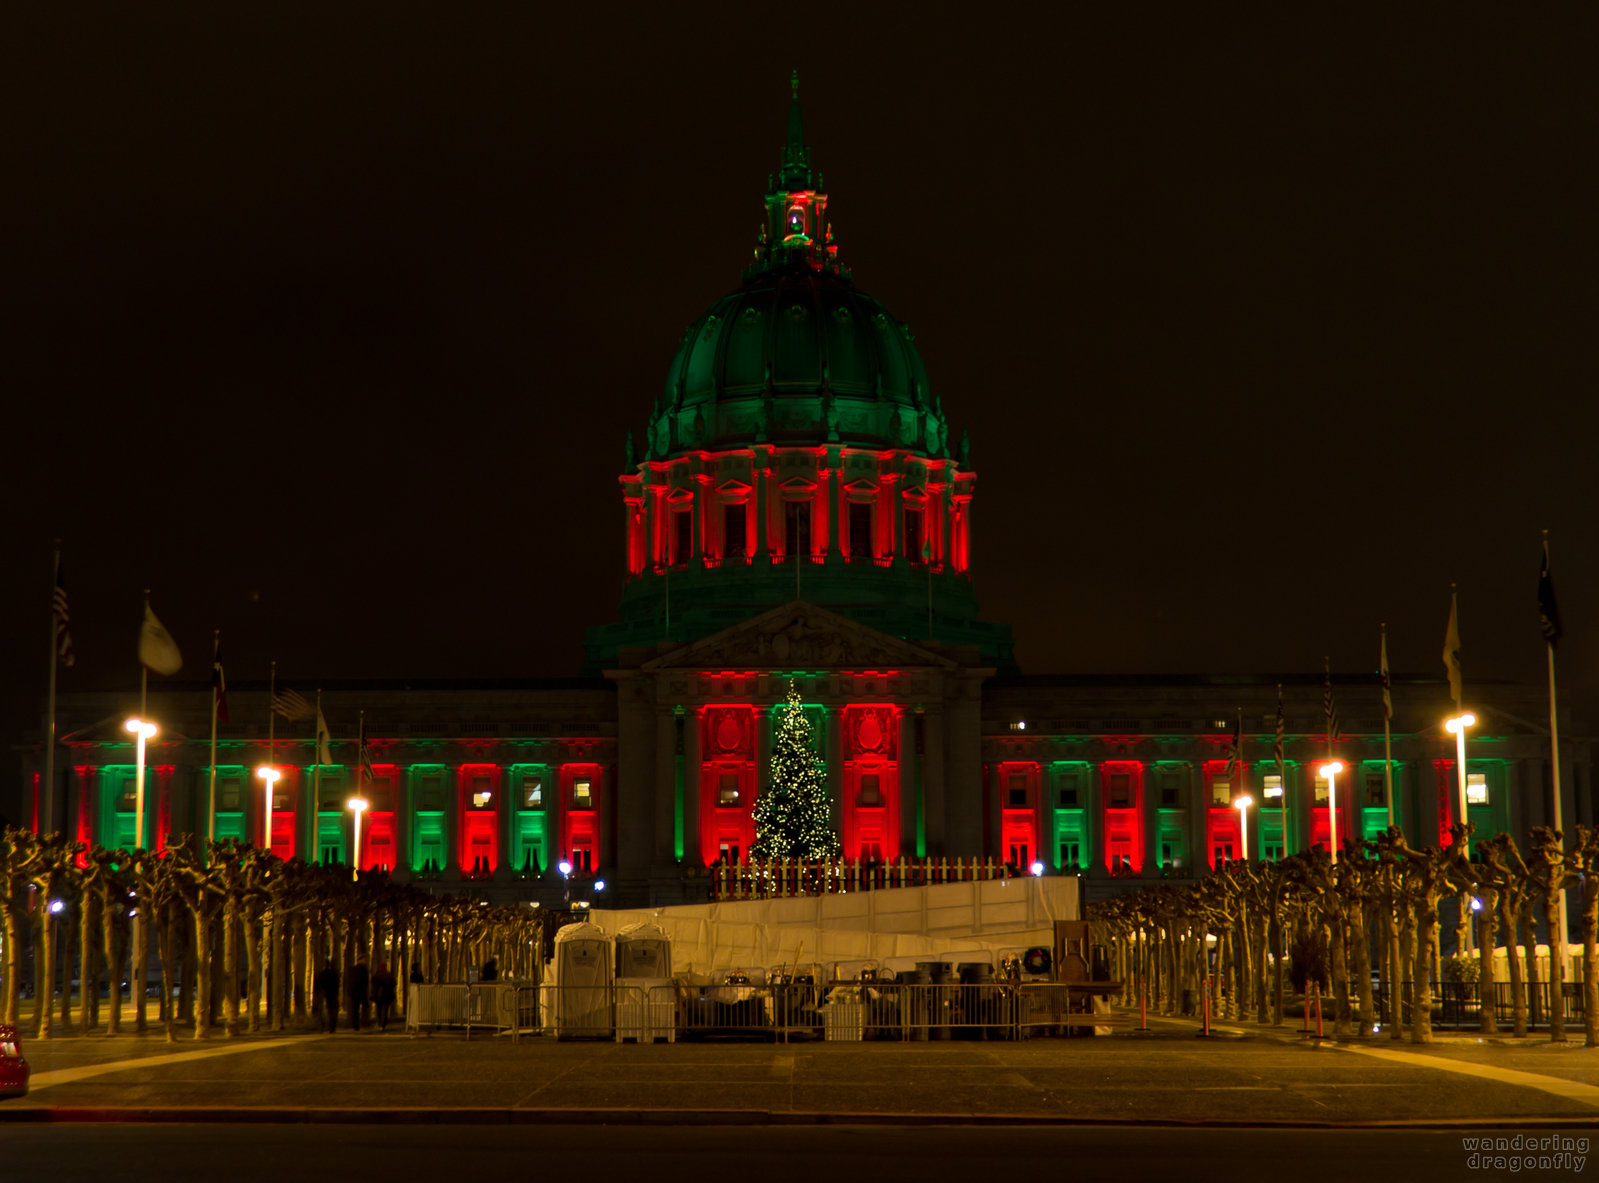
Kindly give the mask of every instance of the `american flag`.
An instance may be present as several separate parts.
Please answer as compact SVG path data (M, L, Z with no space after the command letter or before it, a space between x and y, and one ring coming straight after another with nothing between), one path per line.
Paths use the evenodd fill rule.
M1225 774L1230 783L1241 760L1241 708L1235 723Z
M1328 742L1334 742L1341 738L1341 731L1330 679L1330 659L1324 657L1324 712L1326 724L1326 731Z
M359 786L362 793L367 792L372 786L374 782L370 749L365 738L364 717L363 711L359 723L358 755L359 771Z
M296 721L308 719L314 715L315 709L309 701L295 690L288 688L279 688L272 694L271 711L287 720Z
M1284 761L1285 719L1281 684L1277 685L1277 706L1275 720L1275 732L1274 753L1280 779L1283 775Z
M64 583L61 560L58 553L56 563L52 602L52 613L54 625L54 638L56 654L62 665L70 667L76 663L70 629L68 598Z

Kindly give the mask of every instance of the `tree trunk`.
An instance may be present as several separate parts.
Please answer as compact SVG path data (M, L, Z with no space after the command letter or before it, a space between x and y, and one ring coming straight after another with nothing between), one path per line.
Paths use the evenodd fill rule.
M95 964L95 933L94 897L87 889L80 894L78 927L80 948L79 952L81 989L80 998L79 1034L84 1037L97 1025L98 995L98 973Z
M1550 1038L1552 1042L1564 1042L1566 1037L1563 992L1566 966L1564 919L1560 914L1560 895L1558 884L1563 873L1561 866L1551 868L1551 888L1543 897L1546 928L1549 936L1550 961L1549 980L1549 1000Z
M118 915L125 901L113 898L109 891L102 895L100 908L101 934L108 979L108 994L107 1035L114 1036L119 1034L122 1005L122 994L121 981L123 962L118 945Z
M74 1024L72 984L75 957L74 938L80 927L78 908L70 906L62 908L62 938L60 944L60 954L62 965L61 1025L64 1034L70 1036Z
M1483 906L1478 914L1480 1031L1487 1036L1497 1032L1496 1005L1496 990L1493 974L1493 964L1496 941L1498 890L1492 886L1482 887Z
M1537 1027L1542 1007L1538 989L1539 978L1536 962L1536 924L1532 911L1532 901L1530 897L1523 901L1518 917L1523 936L1522 946L1524 959L1529 1018L1529 1030Z
M1371 965L1364 904L1356 899L1350 906L1349 946L1353 954L1352 972L1355 978L1359 1006L1358 1033L1361 1037L1371 1036L1375 1026L1375 1006L1371 982Z
M1270 929L1270 917L1263 906L1253 912L1254 930L1251 947L1254 955L1253 973L1255 993L1255 1011L1257 1024L1267 1025L1271 1022L1267 976L1267 946Z
M288 1001L286 989L289 979L285 971L285 961L289 948L288 934L289 918L280 908L274 906L272 914L269 962L271 1007L270 1016L272 1031L284 1031Z
M166 1042L171 1043L176 1042L176 1008L173 997L174 973L177 953L176 908L169 903L153 920L158 926L158 950L162 966L161 972Z
M195 1040L205 1040L208 1036L211 1014L211 959L209 955L211 931L210 917L203 904L193 909L193 940L189 958L195 969L194 1036Z
M3 1012L3 1023L14 1028L18 1024L22 957L22 926L19 909L14 901L6 899L3 909L5 940L5 994Z
M225 901L222 913L223 961L224 1035L232 1039L239 1034L239 994L238 935L240 922L238 902L230 895Z
M40 906L35 923L38 944L35 965L36 1038L43 1040L52 1038L54 981L55 975L53 930L55 926L48 908L47 892L40 892L39 897Z
M1351 1012L1349 990L1349 976L1345 924L1339 908L1328 908L1326 933L1330 955L1329 962L1334 1000L1334 1036L1341 1041L1347 1040L1351 1033Z
M137 1034L144 1034L147 1029L147 991L146 986L151 923L154 918L151 900L143 891L139 891L135 900L137 916L132 927L132 970L130 985L134 998L134 1029Z
M1499 894L1499 909L1500 925L1505 931L1507 968L1510 988L1513 1018L1513 1037L1526 1038L1528 1027L1527 995L1524 985L1516 922L1516 911L1509 891Z
M1599 902L1599 869L1592 866L1591 859L1589 870L1584 877L1581 890L1581 920L1583 939L1583 988L1585 1028L1585 1046L1589 1048L1599 1047L1599 976L1599 946Z
M1398 959L1395 976L1395 1027L1391 1034L1394 1039L1403 1039L1406 1029L1413 1029L1415 1009L1413 987L1417 945L1414 914L1409 901L1401 896L1398 901L1397 929ZM1406 1011L1406 993L1410 993L1409 1012Z
M1438 923L1437 897L1428 891L1418 905L1418 922L1416 926L1416 946L1410 1042L1417 1044L1428 1044L1432 1042L1431 1016L1431 956Z
M246 1031L253 1033L259 1031L262 976L262 951L263 931L269 931L268 922L260 918L252 908L246 911L243 923L244 948L246 961L247 997L246 1012Z

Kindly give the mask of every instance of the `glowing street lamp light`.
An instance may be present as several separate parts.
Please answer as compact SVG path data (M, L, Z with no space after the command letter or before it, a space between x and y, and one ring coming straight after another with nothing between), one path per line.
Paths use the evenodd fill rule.
M270 765L262 765L257 768L257 776L265 782L265 816L264 849L270 854L272 846L272 832L273 810L276 783L281 779L282 775L276 768Z
M570 878L573 868L572 862L564 859L558 863L557 868L563 877L564 887L564 902L571 903L571 887Z
M1041 877L1044 873L1045 868L1043 862L1034 860L1030 866L1030 871L1034 877Z
M136 810L135 829L135 847L142 850L144 846L144 798L146 741L157 733L158 729L153 723L137 718L129 718L125 724L126 730L136 736L135 806Z
M369 802L363 798L356 796L348 799L347 806L354 814L354 834L352 868L352 881L358 880L360 857L360 840L362 815L369 806Z
M1322 766L1322 771L1328 780L1329 790L1330 846L1332 863L1336 864L1338 851L1336 792L1336 775L1344 771L1346 766L1340 761L1333 760Z
M1241 835L1241 858L1248 860L1249 856L1247 808L1252 804L1252 799L1248 794L1238 796L1233 805L1238 809L1240 819Z

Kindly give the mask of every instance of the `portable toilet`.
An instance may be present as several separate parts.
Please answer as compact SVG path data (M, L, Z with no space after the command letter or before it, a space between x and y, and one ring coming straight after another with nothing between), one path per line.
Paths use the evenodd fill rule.
M614 1029L612 995L611 942L601 929L591 923L581 922L563 926L555 936L552 979L554 994L552 1011L557 1038L610 1037Z
M617 933L615 944L617 972L616 987L616 1038L619 1043L630 1038L641 1042L674 1041L676 1025L676 989L671 974L671 942L663 929L651 922L641 922L625 927Z

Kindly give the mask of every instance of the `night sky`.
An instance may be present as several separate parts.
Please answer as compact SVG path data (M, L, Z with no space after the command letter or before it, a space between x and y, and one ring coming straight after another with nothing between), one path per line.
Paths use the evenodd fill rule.
M1459 580L1466 677L1542 678L1535 595L1540 527L1549 527L1565 623L1561 692L1599 702L1595 327L1599 190L1594 11L1408 3L1329 23L1211 5L1068 7L1062 16L984 6L502 5L173 6L86 17L47 2L6 10L0 308L5 400L4 734L15 744L35 735L45 678L51 538L64 538L78 660L61 688L136 688L141 587L185 651L184 677L206 677L212 628L222 627L230 681L264 678L273 657L283 678L570 675L579 667L583 626L613 618L622 576L622 439L642 427L684 327L740 280L784 133L789 71L799 68L813 162L825 173L841 255L860 285L911 326L956 435L969 428L978 474L973 560L984 617L1013 624L1024 672L1298 672L1374 670L1380 621L1388 621L1394 671L1438 674L1450 583Z

